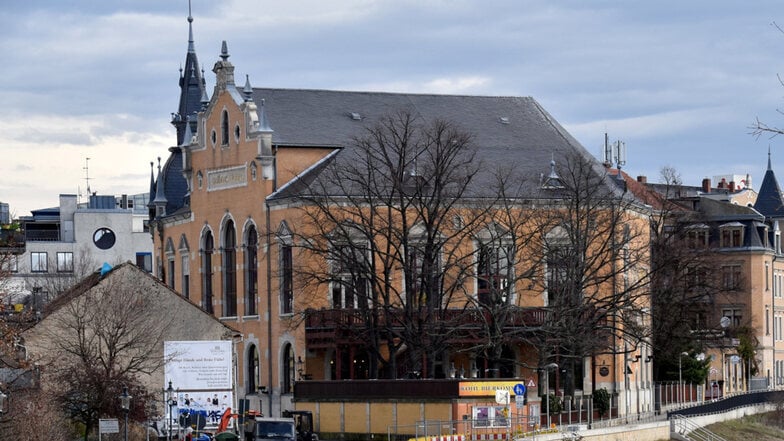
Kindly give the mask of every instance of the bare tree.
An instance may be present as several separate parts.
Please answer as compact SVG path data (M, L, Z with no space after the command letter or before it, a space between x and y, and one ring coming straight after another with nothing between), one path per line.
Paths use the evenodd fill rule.
M585 358L594 355L631 353L650 340L650 266L648 209L627 190L627 185L621 176L609 173L592 159L579 153L566 154L543 184L536 215L526 220L534 225L527 249L530 256L538 256L534 263L538 275L534 295L541 296L544 292L546 317L534 333L529 332L519 337L532 343L538 350L541 365L557 362L563 375L561 383L567 396L572 396Z
M422 121L409 112L401 111L384 118L331 163L300 198L303 214L297 242L304 252L314 258L302 260L312 263L297 270L305 285L330 288L331 307L356 316L362 324L359 337L366 342L370 354L369 377L376 378L378 364L386 371L382 375L393 378L403 372L434 376L434 361L443 358L446 344L461 322L454 308L458 298L465 298L465 281L472 257L471 253L457 245L467 242L483 218L482 211L466 207L464 201L480 167L470 135L446 121ZM404 353L404 366L398 366L398 353Z
M137 288L131 278L108 278L99 280L99 274L93 274L51 304L52 312L41 324L46 357L42 361L47 386L66 413L68 418L85 426L85 438L96 426L99 417L119 414L117 399L125 385L137 399L134 403L143 403L152 396L145 388L142 378L161 368L165 360L153 349L161 346L166 332L172 323L172 318L162 318L155 297ZM140 404L131 411L131 419L143 420L143 410Z

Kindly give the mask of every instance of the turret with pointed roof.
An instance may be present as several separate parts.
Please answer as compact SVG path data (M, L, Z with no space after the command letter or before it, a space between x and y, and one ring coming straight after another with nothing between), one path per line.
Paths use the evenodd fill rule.
M157 210L157 217L162 213L171 214L179 210L187 204L188 185L183 173L182 146L190 143L190 138L197 130L197 120L196 115L209 100L206 90L204 74L199 65L195 50L193 34L193 18L189 1L189 13L187 18L189 30L188 45L184 68L180 68L180 76L179 80L180 92L179 104L177 112L172 114L172 124L176 129L176 144L169 149L170 154L164 165L160 168L155 185L151 187L151 193L160 203L165 201L165 208ZM151 209L153 204L151 195Z
M185 128L188 118L191 117L191 128L192 132L196 132L196 118L193 118L194 114L200 110L202 106L202 99L206 92L205 81L203 77L203 73L200 69L197 56L195 51L192 25L193 21L189 4L189 14L187 18L188 22L189 30L188 50L186 55L185 66L180 71L179 85L181 90L178 109L172 116L172 124L177 128L177 141L176 145L182 145Z
M779 218L784 217L784 199L779 185L776 178L775 174L772 170L770 148L768 154L768 166L761 185L754 208L767 218Z

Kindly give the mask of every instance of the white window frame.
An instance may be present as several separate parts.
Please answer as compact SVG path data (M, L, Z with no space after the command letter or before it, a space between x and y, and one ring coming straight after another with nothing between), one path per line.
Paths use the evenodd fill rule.
M48 252L30 252L31 260L31 264L30 268L31 272L36 273L48 273Z
M56 269L58 273L73 273L74 271L73 252L56 252L56 263L57 267Z

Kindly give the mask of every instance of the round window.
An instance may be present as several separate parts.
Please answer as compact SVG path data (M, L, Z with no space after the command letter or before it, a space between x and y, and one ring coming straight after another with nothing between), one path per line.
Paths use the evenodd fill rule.
M113 247L116 241L115 233L111 229L103 227L105 228L100 228L94 232L93 237L93 241L96 246L100 249L107 250Z

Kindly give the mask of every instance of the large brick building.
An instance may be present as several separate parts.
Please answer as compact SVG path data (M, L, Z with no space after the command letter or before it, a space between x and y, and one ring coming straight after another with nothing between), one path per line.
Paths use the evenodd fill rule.
M211 97L205 93L191 34L179 110L172 123L178 128L178 144L154 182L151 209L156 274L172 288L244 335L238 350L238 395L271 415L294 406L294 382L301 380L351 380L379 378L517 378L538 386L546 378L557 394L563 383L573 384L566 394L589 394L597 387L613 391L625 413L651 411L650 351L643 333L630 330L646 326L647 207L634 201L618 182L532 98L437 95L253 88L247 76L242 87L236 84L226 44L213 68L217 81ZM471 168L473 174L460 194L445 212L449 220L435 227L424 225L421 215L403 220L412 210L374 196L360 203L337 174L363 162L362 139L396 118L418 127L446 127L428 149L419 150L420 160L395 169L411 188L429 180L434 172L425 165L425 155L460 142L473 147L472 160L439 173ZM562 256L582 221L587 223L584 254L596 259L591 270L600 275L577 288L576 298L604 299L575 315L568 345L577 346L584 340L597 345L567 354L535 331L554 323L566 326L566 314L555 316L552 308L561 301L557 293L571 283L574 268ZM368 233L367 206L395 220L386 231L406 231L407 250L397 253L398 263L354 273L356 253L343 254L353 232ZM591 219L578 207L570 220L565 185L557 163L587 182L596 201ZM418 245L424 236L440 239L429 269L422 266ZM395 240L371 235L363 261L379 259L381 246L396 246ZM580 322L590 308L597 328L611 330L591 340ZM413 307L420 329L406 334L400 317ZM508 315L495 331L496 343L489 343L490 322L503 310ZM380 287L397 291L397 300L378 301ZM367 311L383 311L386 320L371 322L361 318ZM530 413L544 413L540 400L532 396ZM349 220L353 224L337 242L334 233ZM514 236L513 227L525 232L528 241ZM441 323L438 346L432 323ZM464 266L449 265L457 254ZM497 186L503 170L509 181ZM422 288L437 279L438 289ZM450 297L442 296L450 279ZM421 316L423 308L438 315ZM422 348L411 342L422 336Z

